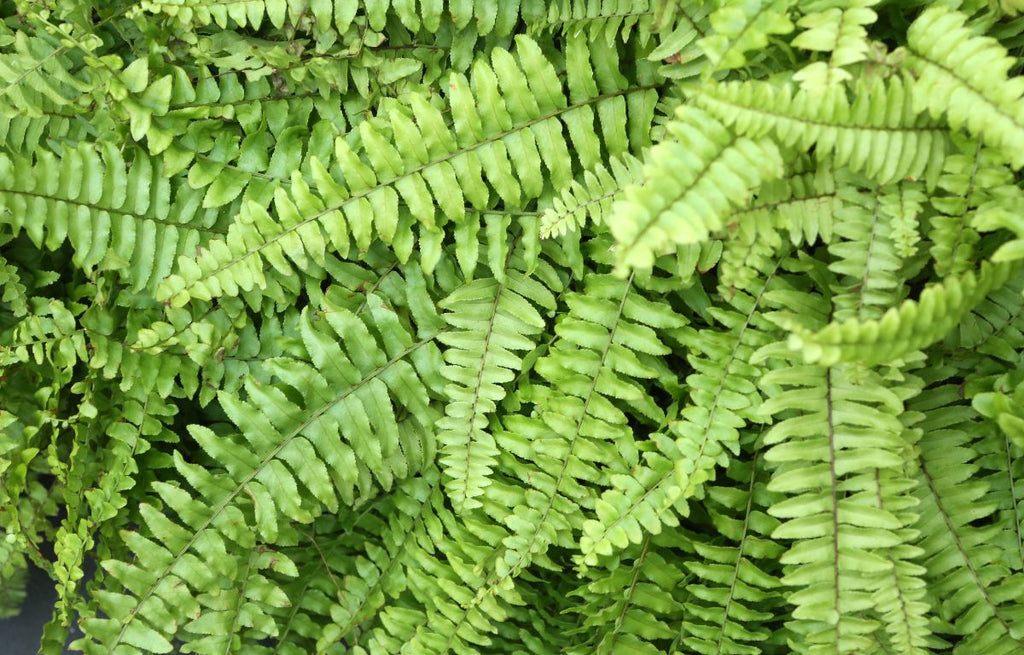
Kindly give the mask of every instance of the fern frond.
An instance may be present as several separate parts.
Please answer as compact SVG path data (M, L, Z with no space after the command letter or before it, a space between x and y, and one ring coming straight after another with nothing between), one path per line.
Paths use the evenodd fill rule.
M582 292L564 296L570 311L555 327L556 340L534 366L543 381L533 384L527 397L539 409L533 417L511 416L494 438L503 451L512 452L522 463L520 476L526 489L525 502L515 506L505 520L512 534L504 542L506 550L497 573L503 577L518 575L533 559L544 554L551 545L571 546L583 523L582 508L593 509L596 496L589 486L603 483L610 471L621 475L637 462L636 444L628 420L657 424L664 421L663 411L640 383L657 383L656 356L670 352L659 332L674 331L685 325L685 319L666 306L653 301L629 280L593 273L584 278Z
M758 312L770 278L754 296L738 291L729 301L730 308L716 307L709 311L726 329L706 328L689 332L681 338L689 348L687 358L695 372L688 376L690 402L680 410L680 418L670 423L666 432L653 435L641 455L642 461L630 475L618 474L611 477L612 489L605 491L595 507L597 519L584 522L579 561L589 566L595 565L601 556L608 556L632 543L639 543L647 532L658 535L664 526L678 525L676 514L687 515L687 502L702 491L705 482L713 478L715 469L728 463L728 451L737 452L739 448L739 429L751 421L761 421L756 410L762 396L753 382L761 373L760 368L749 363L750 354L771 340L768 335L773 328Z
M988 483L975 478L977 452L973 444L979 428L971 408L957 401L958 391L952 384L929 389L912 408L926 412L926 418L919 424L924 433L921 441L919 483L915 494L920 499L919 544L925 551L924 564L928 570L930 594L942 622L937 622L936 631L962 637L955 651L960 653L985 652L1009 654L1024 648L1020 625L1024 618L1021 572L1007 568L1001 557L1002 550L989 545L1001 539L1000 532L1014 528L1003 521L986 521L999 506L988 497Z
M672 597L672 592L687 577L680 564L665 556L672 551L665 547L665 555L654 545L651 535L646 535L637 548L632 548L623 562L611 571L594 569L588 579L572 592L572 596L579 596L584 602L571 610L581 615L580 626L572 632L579 637L564 651L568 655L601 654L606 655L622 652L651 655L664 652L656 646L657 642L675 637L676 633L664 619L678 619L682 609Z
M905 530L915 517L906 513L906 493L913 484L903 476L904 458L908 447L899 418L905 398L916 393L916 388L880 387L873 372L857 371L855 383L848 368L813 366L780 367L767 373L761 383L783 389L765 403L762 409L768 416L792 409L797 411L776 423L765 436L766 460L777 465L768 489L787 494L788 498L771 506L769 513L785 521L771 533L773 538L797 540L779 561L787 567L782 583L800 588L788 597L794 606L792 628L800 637L790 645L798 652L813 653L849 652L873 647L871 635L881 626L867 612L883 599L884 612L891 613L895 563L889 554L905 544L913 533Z
M603 40L611 44L620 38L624 41L636 32L642 41L650 38L655 19L655 3L649 0L557 0L548 4L545 11L529 22L530 29L540 31L548 30L579 35L585 34L589 41Z
M606 224L614 203L628 185L640 183L642 179L642 161L628 153L611 160L608 167L601 164L585 171L581 179L574 180L570 185L566 186L540 218L541 237L548 238L561 236L571 231L579 231L589 223L599 226Z
M615 242L619 270L651 268L656 256L670 252L680 245L699 243L709 238L711 232L721 229L730 210L747 202L753 190L766 180L782 176L782 161L775 144L765 139L754 140L735 136L704 111L685 105L677 109L676 119L666 127L669 139L652 148L647 155L641 184L628 186L607 220Z
M839 322L851 319L863 320L880 318L883 312L897 304L903 297L900 275L903 259L897 252L896 236L891 217L886 215L886 198L899 193L899 190L878 192L881 197L851 185L841 192L843 207L837 214L836 234L839 238L829 244L829 252L835 258L828 268L839 277L834 289L832 321Z
M1016 362L1018 358L1017 352L1024 347L1024 270L1019 270L1010 277L1005 285L994 290L965 317L947 339L947 346L959 349L968 349L996 357L1008 362Z
M704 76L709 77L716 71L740 68L748 65L747 52L764 50L771 36L788 34L795 28L789 16L795 0L723 0L709 18L713 32L698 42L711 64L705 71Z
M757 645L772 634L764 624L772 619L780 604L779 581L773 571L774 563L785 548L770 537L780 522L763 511L770 505L763 477L763 462L755 455L751 462L732 460L725 474L734 485L718 484L708 487L704 502L709 520L719 538L709 539L693 536L692 543L696 556L685 560L685 566L696 578L685 586L688 600L675 653L689 652L740 655L759 652Z
M116 652L120 644L148 643L153 652L168 652L173 628L160 619L166 588L177 588L176 602L195 608L223 609L203 593L211 579L223 581L226 590L246 583L261 591L248 594L273 608L288 602L282 591L246 563L251 549L280 540L287 542L294 529L288 522L308 523L325 509L332 510L370 494L375 484L384 488L428 465L433 451L432 427L438 415L428 403L428 392L408 359L417 349L434 347L431 338L416 341L404 331L392 312L372 297L368 299L371 321L328 304L318 327L307 311L299 328L312 363L284 358L266 364L280 382L272 387L246 382L246 399L220 393L221 406L240 431L242 438L222 435L205 426L190 426L191 437L224 472L213 473L176 453L174 466L195 492L161 482L154 485L162 501L177 514L177 520L153 507L142 511L154 540L138 533L125 536L136 559L132 565L113 560L104 564L129 592L101 596L99 607L108 616L83 622L94 651ZM234 542L245 550L229 555L225 543ZM270 556L270 560L284 567L290 562L282 556ZM396 406L409 414L407 418L397 417ZM248 577L235 577L245 569Z
M817 332L793 325L789 342L790 348L802 352L805 361L831 365L841 361L857 361L867 364L891 362L942 339L958 324L961 319L991 291L1005 283L1014 269L1009 265L984 262L978 274L969 272L960 277L949 277L943 283L925 288L918 300L906 300L899 306L888 309L881 319L861 320L854 318L831 323Z
M905 77L893 76L887 80L861 77L853 84L853 102L849 100L845 86L830 88L819 94L766 81L731 82L704 84L689 91L696 103L739 133L755 138L772 134L782 143L802 151L814 146L816 156L832 154L834 166L865 173L883 185L911 177L933 180L941 169L945 152L946 136L936 122L921 114L912 103L917 83Z
M592 78L586 83L572 80L592 74L587 61L576 62L570 73L571 102L567 100L554 70L536 43L524 37L517 38L518 63L510 52L494 49L491 66L479 59L470 80L456 74L450 80L447 99L454 122L454 133L447 127L441 109L423 96L412 95L407 106L394 106L388 113L388 121L365 121L358 127L366 162L345 138L335 139L336 172L311 159L316 192L296 173L289 193L279 189L274 196L274 217L258 204L246 202L224 241L215 240L198 260L179 259L180 270L162 285L158 297L180 307L192 298L207 299L266 287L265 261L277 276L290 276L295 268L318 267L328 247L344 255L352 249L363 253L375 237L390 245L403 262L408 259L417 241L412 228L417 227L421 263L428 272L439 259L444 223L460 224L466 216L466 201L479 210L487 209L492 199L489 181L510 212L542 194L546 185L542 163L556 189L568 184L573 172L569 144L592 159L599 156L600 143L580 142L585 137L595 140L592 105L610 104L609 109L624 109L629 88L602 95ZM571 139L563 135L563 122Z
M1021 100L1024 95L1024 77L1009 78L1009 72L1016 62L994 38L978 35L964 24L969 19L965 14L935 6L923 12L907 31L908 66L918 75L912 90L916 111L928 110L935 118L943 115L954 129L965 129L999 151L1016 170L1024 167L1024 111Z
M136 291L153 289L169 272L175 258L191 252L217 234L214 229L220 214L199 208L199 194L180 182L173 185L162 173L161 164L136 148L128 164L119 150L108 143L99 149L87 145L65 150L60 157L48 151L37 151L34 161L0 155L0 201L8 210L0 219L17 234L23 230L37 247L55 250L68 240L73 250L72 263L86 272L108 269L117 271L129 287Z
M878 0L833 0L813 3L813 9L799 19L797 26L805 29L792 40L791 46L811 51L829 53L827 61L815 61L794 74L794 80L800 83L802 88L813 93L819 93L850 80L852 76L844 67L863 61L868 57L870 47L865 26L874 23L878 17L871 7L878 4Z
M757 280L773 258L779 255L784 246L782 231L788 232L788 241L794 245L831 242L837 215L843 204L836 190L835 171L829 162L823 162L812 172L795 172L780 179L767 181L760 187L754 200L749 207L735 212L729 225L729 235L724 243L722 257L718 269L719 287L724 295L730 295L735 288L749 292L756 290Z
M547 324L537 308L554 311L556 302L551 290L535 279L524 275L515 250L501 280L496 277L476 280L454 291L439 304L446 310L443 317L453 330L439 335L439 340L449 347L444 354L446 364L441 373L451 382L444 390L448 401L444 418L438 424L438 440L442 446L440 463L447 479L446 487L457 509L471 509L480 505L477 499L484 491L498 454L493 435L487 431L488 416L494 412L505 395L504 384L512 381L522 365L522 357L516 353L534 350L536 337Z

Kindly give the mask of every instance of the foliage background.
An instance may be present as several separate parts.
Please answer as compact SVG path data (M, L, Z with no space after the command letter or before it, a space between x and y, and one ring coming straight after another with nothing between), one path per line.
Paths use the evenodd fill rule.
M0 499L0 609L18 611L28 561L46 570L60 596L41 651L59 653L71 623L85 631L73 646L89 654L170 653L987 653L1024 653L1022 292L1024 120L1020 71L1024 4L1016 0L556 0L51 0L0 1ZM84 561L100 562L95 578L83 581Z

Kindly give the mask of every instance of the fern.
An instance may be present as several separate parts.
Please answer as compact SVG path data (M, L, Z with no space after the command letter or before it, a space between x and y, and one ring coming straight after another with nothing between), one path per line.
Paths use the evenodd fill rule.
M57 598L39 652L140 653L381 655L921 653L1016 653L1024 650L1024 458L1024 299L1020 79L1024 26L1021 1L727 0L115 0L13 0L0 6L0 616L16 614L31 566L50 579Z

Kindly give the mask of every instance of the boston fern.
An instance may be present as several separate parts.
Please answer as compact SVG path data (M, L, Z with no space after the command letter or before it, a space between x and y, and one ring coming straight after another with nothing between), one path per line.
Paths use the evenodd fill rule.
M386 655L474 654L657 655L1024 653L1024 336L1024 1L993 0L0 0L0 610L17 614L30 565L48 573L58 597L40 652L133 653Z

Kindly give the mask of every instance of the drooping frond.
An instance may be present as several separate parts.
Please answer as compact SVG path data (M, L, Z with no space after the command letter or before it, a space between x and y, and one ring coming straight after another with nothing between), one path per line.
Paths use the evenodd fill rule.
M816 156L832 154L834 166L865 173L883 185L910 177L932 180L941 169L947 138L935 121L920 113L913 103L913 94L917 83L904 76L893 76L887 79L859 77L853 84L852 103L846 86L831 87L819 93L761 80L700 85L689 90L694 102L741 134L756 138L771 134L782 143L802 151L814 146Z
M699 243L709 238L711 232L721 229L730 210L747 202L753 190L766 180L782 176L782 161L775 144L766 139L754 140L736 136L706 113L690 106L681 106L674 119L666 128L668 139L647 152L641 183L628 186L607 220L615 240L618 264L621 269L650 268L656 256L670 252L680 245Z
M824 366L842 362L861 362L867 364L891 362L942 339L958 324L961 319L991 291L1005 283L1014 269L1009 265L984 262L978 274L969 272L962 276L946 278L945 283L926 288L918 299L905 300L900 306L888 309L881 319L862 320L853 318L831 323L816 332L799 326L793 326L789 344L792 349L800 351L807 362L818 362Z
M924 12L910 27L907 33L908 64L918 77L911 90L917 111L927 110L934 116L944 115L952 127L966 130L1000 151L1003 157L1017 169L1024 167L1024 104L1020 101L1024 93L1024 78L1008 76L1016 62L994 38L978 35L965 25L968 18L965 14L936 6Z

